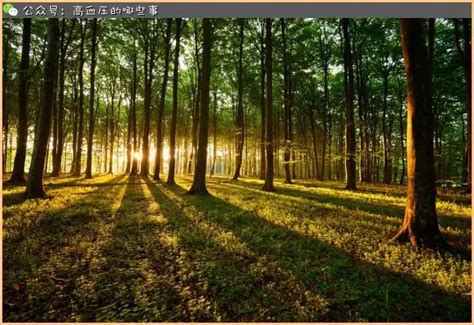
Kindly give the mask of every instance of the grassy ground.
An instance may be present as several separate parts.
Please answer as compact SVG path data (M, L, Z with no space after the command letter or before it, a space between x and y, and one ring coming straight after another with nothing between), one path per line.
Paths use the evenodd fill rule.
M261 182L250 178L235 182L215 177L208 183L212 197L197 197L184 194L190 185L190 178L177 177L178 185L170 187L140 177L100 176L92 180L61 178L46 181L49 199L24 201L21 195L25 188L5 186L3 196L3 277L4 319L10 321L352 321L469 321L471 305L471 238L470 197L447 192L440 195L437 207L443 234L453 246L452 252L416 251L407 245L397 246L386 241L400 226L404 203L404 188L400 186L360 185L357 192L346 192L340 182L299 182L293 185L276 184L277 193L260 192Z

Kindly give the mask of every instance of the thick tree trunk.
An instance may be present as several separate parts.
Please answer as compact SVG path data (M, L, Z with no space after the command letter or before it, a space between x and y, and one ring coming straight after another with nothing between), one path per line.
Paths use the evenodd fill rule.
M273 50L272 41L272 18L265 18L265 25L266 33L265 42L266 56L265 60L266 64L266 90L267 95L266 100L265 122L266 128L266 161L265 182L263 188L264 191L274 191L273 180L273 165L274 161L273 156L273 135L272 108L273 104L272 87L272 48Z
M46 193L43 188L43 174L50 128L52 111L53 106L55 81L57 72L57 66L59 47L59 23L57 18L48 19L48 39L43 81L43 93L35 137L33 152L25 196L29 198L33 198L44 197Z
M89 124L87 146L87 152L86 169L85 173L87 178L92 178L92 156L94 129L94 123L95 119L94 108L95 82L95 77L97 37L97 18L92 19L92 28L91 51L91 59L90 82L89 107Z
M437 247L446 245L439 230L436 212L436 197L433 147L433 111L431 105L431 69L429 56L425 41L425 36L422 19L400 19L400 25L404 62L407 81L407 101L408 105L407 120L407 155L408 169L407 202L403 224L401 229L394 239L401 242L409 240L415 247Z
M194 176L194 180L191 188L188 192L188 194L200 194L204 195L209 194L206 185L205 178L206 174L207 158L208 132L209 98L209 89L211 69L211 47L212 29L210 19L204 17L203 22L203 45L202 64L201 87L200 118L199 129L198 146L196 166Z
M176 18L176 41L174 57L173 85L173 99L172 116L170 130L170 155L167 183L169 185L175 184L175 179L176 149L176 138L177 120L178 102L178 98L179 58L180 47L181 25L182 18Z
M349 19L343 17L342 22L344 37L344 63L345 68L344 71L345 79L344 86L345 84L346 107L346 125L345 132L346 136L345 149L345 163L346 185L346 189L352 190L356 190L356 174L355 151L355 138L354 115L353 109L354 87L353 66L350 40L349 35Z
M18 116L17 139L17 149L15 157L12 175L10 181L16 183L25 183L24 173L27 145L27 139L28 125L27 121L28 101L28 80L29 58L31 35L31 18L24 18L23 23L22 50L19 77L19 86L18 99L19 105Z
M158 108L157 125L157 147L155 159L155 167L153 176L154 180L160 180L161 164L162 159L163 143L163 120L165 103L165 99L167 87L169 67L170 50L171 46L170 41L171 36L172 18L167 18L167 24L165 40L165 59L164 66L163 79L160 96L160 100Z

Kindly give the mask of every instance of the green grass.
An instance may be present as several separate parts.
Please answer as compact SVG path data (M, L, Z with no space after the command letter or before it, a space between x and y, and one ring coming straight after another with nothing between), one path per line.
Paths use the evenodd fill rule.
M442 232L453 247L450 252L418 251L407 245L390 244L387 240L400 226L405 200L403 186L361 185L356 192L344 191L342 183L302 181L292 185L276 184L277 193L261 192L261 181L247 178L237 182L217 177L209 181L210 197L185 195L192 179L177 177L178 185L170 187L140 177L104 176L88 180L64 177L46 181L49 199L25 201L22 196L23 187L5 187L3 194L3 277L4 319L8 321L471 321L471 235L470 196L453 193L440 193L437 208Z

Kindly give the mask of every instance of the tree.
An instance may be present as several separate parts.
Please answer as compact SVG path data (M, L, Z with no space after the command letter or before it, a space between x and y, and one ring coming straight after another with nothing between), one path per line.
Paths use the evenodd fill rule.
M182 18L176 18L176 41L174 57L173 85L173 99L172 116L170 130L170 155L167 183L169 185L175 184L174 175L175 177L176 151L176 133L177 121L178 99L178 93L179 53L180 47L181 25Z
M345 163L346 185L346 189L352 190L356 190L356 175L355 152L355 137L354 114L353 110L354 90L354 83L353 68L351 48L349 32L349 18L343 18L342 22L344 41L344 81L345 89L346 121L345 134L346 138L345 145Z
M141 176L148 176L149 172L149 136L150 130L152 86L153 82L153 73L155 62L157 43L157 20L151 20L151 30L148 26L148 20L144 20L144 24L142 32L144 36L144 53L145 51L144 60L144 121L142 145L142 156L140 172Z
M19 76L18 109L17 148L12 175L10 181L14 183L25 183L24 174L27 145L27 138L28 126L27 122L28 114L28 73L30 57L31 27L31 18L23 18L22 50Z
M413 246L420 247L438 247L446 245L439 229L436 212L436 196L433 147L433 111L431 105L431 86L432 80L430 62L432 62L426 43L426 36L423 19L400 19L401 38L407 84L407 171L408 175L407 188L407 201L403 223L401 229L393 239L400 242L410 241Z
M48 21L48 41L43 80L43 93L36 131L32 158L30 167L28 180L25 195L29 198L37 198L46 196L43 187L43 174L49 134L55 89L55 83L57 71L57 65L59 50L59 22L57 18L50 18Z
M86 29L87 25L83 26L81 21L81 33L79 55L78 81L79 85L79 97L78 118L78 122L77 139L75 156L74 163L74 167L73 176L79 177L81 173L82 142L83 140L84 107L84 85L83 78L84 54L84 46L86 34Z
M91 50L91 61L90 84L89 107L89 124L87 146L86 174L86 178L92 178L92 153L94 130L94 123L95 119L94 106L95 82L96 53L97 49L97 18L92 19L92 27Z
M197 158L193 183L191 188L188 192L188 194L200 194L205 195L209 194L206 185L205 177L206 175L208 138L209 112L209 96L211 68L212 29L211 22L209 18L203 18L203 45L202 62L201 87L200 118L198 143Z
M260 57L260 108L261 118L260 141L260 169L259 178L263 181L265 178L266 163L265 154L266 147L265 144L265 112L266 108L265 99L265 73L266 69L265 64L265 22L262 18L260 26L259 40L260 45L259 49Z
M77 20L72 21L68 36L66 40L66 32L67 26L66 19L63 19L61 23L60 53L58 72L58 95L56 125L56 140L54 143L53 168L51 176L59 176L61 169L61 165L65 139L64 128L65 102L65 82L66 60L69 46L71 42L76 21Z
M7 23L8 20L4 20L3 31L3 70L2 99L2 116L3 138L2 136L3 143L2 150L3 148L2 157L2 172L5 173L8 153L8 144L9 122L9 105L7 105L6 98L7 90L9 87L9 59L11 48L10 43L11 43L9 34L11 29Z
M272 84L272 79L273 75L272 66L272 18L265 18L265 27L266 33L265 42L266 56L265 60L266 64L266 105L265 120L266 142L266 161L265 182L262 190L271 192L275 190L273 184L273 151L272 112L273 100L272 91L273 93Z
M131 125L133 141L133 145L132 164L130 172L130 175L137 175L138 171L137 172L138 167L137 156L136 154L138 151L137 126L136 107L137 81L137 56L136 49L135 45L133 49L132 60L132 67L133 73L132 71L131 92L131 104L130 102L131 110Z
M160 100L158 108L157 125L157 147L155 159L155 167L153 179L160 180L161 164L162 155L163 147L163 119L165 104L165 99L167 87L169 66L170 52L171 46L170 41L171 37L172 19L168 17L167 22L165 41L165 56L163 78L160 96Z
M239 55L237 73L237 102L237 111L235 123L236 130L235 139L236 139L235 166L235 171L233 176L233 180L239 180L241 170L244 141L244 121L243 98L243 54L244 32L244 19L238 19L239 31Z

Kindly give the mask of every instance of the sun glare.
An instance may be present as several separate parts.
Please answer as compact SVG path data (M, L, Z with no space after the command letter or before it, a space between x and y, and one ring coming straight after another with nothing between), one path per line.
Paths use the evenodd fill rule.
M136 160L141 160L142 158L142 153L140 152L134 152L133 155Z

